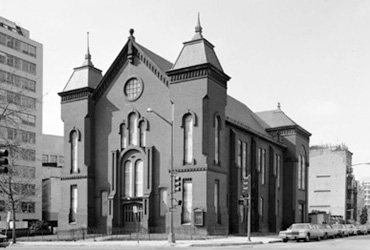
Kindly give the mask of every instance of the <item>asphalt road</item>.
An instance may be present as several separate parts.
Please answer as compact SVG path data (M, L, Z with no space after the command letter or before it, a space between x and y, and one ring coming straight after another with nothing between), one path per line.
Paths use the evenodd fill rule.
M370 235L365 236L359 236L344 238L323 240L321 241L302 242L290 241L286 243L276 243L252 245L230 246L206 246L199 247L177 246L140 246L140 244L135 246L128 246L124 244L120 246L115 245L109 246L96 245L92 244L87 246L79 245L77 241L76 244L67 246L55 244L38 245L18 244L12 245L7 249L17 249L38 250L46 249L51 250L59 250L63 249L68 250L86 249L97 250L106 250L110 249L113 250L120 249L131 250L164 249L189 249L196 250L200 249L215 250L228 250L251 249L259 250L280 249L288 249L311 250L321 249L330 250L370 250Z

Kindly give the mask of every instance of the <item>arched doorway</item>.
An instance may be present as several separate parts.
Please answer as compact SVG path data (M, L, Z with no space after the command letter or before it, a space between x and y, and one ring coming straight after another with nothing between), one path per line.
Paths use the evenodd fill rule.
M140 225L143 221L144 213L143 214L144 198L144 160L143 153L136 150L131 150L122 157L120 171L120 191L121 195L120 202L121 219L120 223L124 229L125 232L134 232L139 229L140 229Z

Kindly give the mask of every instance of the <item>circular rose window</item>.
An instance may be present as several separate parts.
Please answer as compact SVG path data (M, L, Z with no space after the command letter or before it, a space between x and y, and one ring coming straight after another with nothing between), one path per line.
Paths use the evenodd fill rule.
M127 81L124 87L124 93L128 100L132 101L138 99L142 93L143 89L143 85L141 81L139 79L135 78L131 78L131 79Z

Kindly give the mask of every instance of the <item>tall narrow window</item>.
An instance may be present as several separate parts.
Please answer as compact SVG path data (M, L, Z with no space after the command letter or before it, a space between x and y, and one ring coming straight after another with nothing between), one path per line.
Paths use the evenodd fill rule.
M263 223L264 219L264 201L263 197L260 197L259 212L260 219Z
M192 200L193 196L192 189L192 181L190 180L184 180L183 187L184 187L183 194L183 202L182 219L182 223L185 224L191 224L192 218Z
M302 187L302 179L301 164L301 155L299 155L298 158L297 175L298 189L301 189Z
M281 156L277 154L276 155L276 177L277 187L280 188L281 170Z
M135 196L138 197L142 197L143 195L143 162L142 160L138 160L135 165Z
M78 173L78 133L75 129L71 134L71 141L70 139L71 145L71 173Z
M194 123L192 115L191 116L190 114L185 117L184 123L184 163L187 164L192 164L193 162L193 127Z
M120 128L121 144L121 149L123 149L127 147L127 137L126 130L126 126L123 122L123 124L121 124Z
M238 140L237 145L237 167L241 168L242 164L242 141L240 140Z
M138 115L135 113L131 113L129 116L129 144L137 146L138 142Z
M244 142L242 144L242 175L243 177L247 177L248 173L247 175L247 144L248 143Z
M108 192L106 191L102 191L101 194L101 206L100 210L101 212L101 216L103 217L108 215Z
M125 197L131 197L133 196L132 183L132 162L130 161L126 161L124 167L124 191Z
M160 216L165 216L168 210L167 200L168 198L168 193L167 189L163 188L161 189L160 190Z
M144 121L141 121L140 124L140 145L141 147L145 147L146 145L146 125Z
M266 174L266 151L264 148L262 151L261 166L262 164L261 169L261 184L263 185L265 184Z
M220 185L219 180L216 180L214 184L214 207L215 211L216 221L218 224L221 224L221 220L220 205L220 191L219 193Z
M302 178L302 183L301 187L304 191L306 187L306 171L305 162L305 158L306 157L302 156L301 164L302 168L301 171L302 175L301 180Z
M258 148L257 154L258 152L257 159L257 169L259 173L261 170L262 158L261 160L262 154L262 149L260 148Z
M77 185L72 185L70 191L70 215L69 222L72 223L76 222L76 218L78 203L78 194Z
M220 164L220 133L221 129L220 124L220 120L218 116L215 116L214 125L215 123L215 164L218 165Z

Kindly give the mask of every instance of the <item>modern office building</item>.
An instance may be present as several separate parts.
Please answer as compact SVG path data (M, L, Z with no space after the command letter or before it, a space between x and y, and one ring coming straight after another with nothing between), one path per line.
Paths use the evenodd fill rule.
M292 223L307 221L307 169L309 157L309 133L293 121L279 108L271 111L254 113L243 103L227 95L227 87L230 77L224 72L211 43L203 37L202 28L198 22L193 39L185 43L175 63L170 62L137 43L132 29L127 42L104 76L93 64L88 50L83 65L75 68L63 91L59 94L62 100L62 119L64 123L64 140L65 164L62 170L61 184L62 190L62 205L58 220L58 231L79 229L83 228L125 232L135 231L139 221L141 231L149 233L167 233L172 231L178 234L214 235L218 234L245 233L247 228L247 212L244 200L243 182L249 177L251 182L252 232L275 232Z
M9 167L11 174L1 176L2 182L10 181L9 177L11 176L15 196L19 201L17 208L16 219L20 221L32 221L41 219L41 190L41 172L42 122L43 50L43 45L30 38L30 32L17 24L0 16L0 107L1 111L0 128L0 146L9 150ZM3 191L0 195L0 215L2 221L6 220L6 215L10 205L6 202L8 197Z
M356 221L357 216L357 183L353 174L352 161L352 154L345 145L329 146L325 145L323 146L312 146L310 149L309 185L309 212L316 211L324 211L333 216L338 216L345 221L350 222Z

